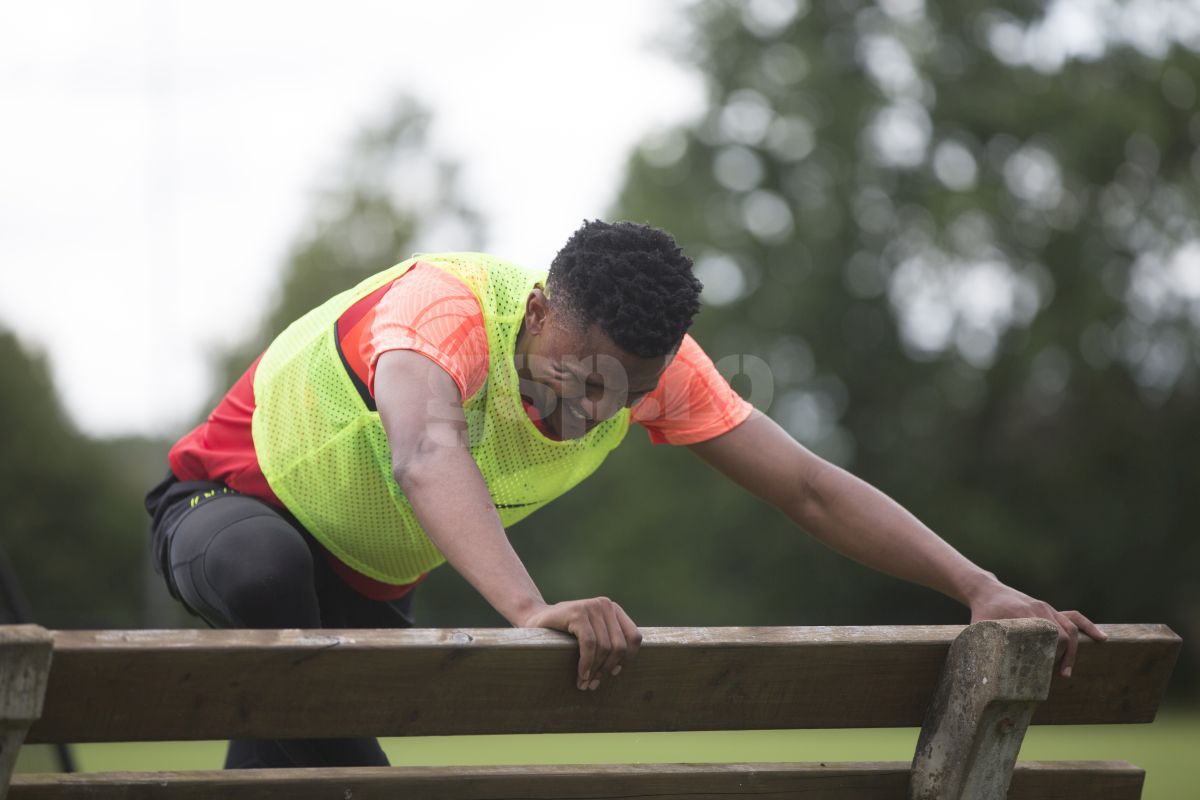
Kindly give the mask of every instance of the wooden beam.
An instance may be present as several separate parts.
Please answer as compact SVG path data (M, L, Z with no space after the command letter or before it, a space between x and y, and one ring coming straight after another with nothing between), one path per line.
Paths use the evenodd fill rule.
M19 750L32 723L41 714L52 654L52 638L47 630L35 625L0 626L0 800L4 800Z
M218 772L122 773L67 775L18 775L14 781L10 800L210 800L315 800L319 798L384 799L415 797L427 800L628 800L643 798L658 800L725 800L802 797L806 800L892 800L904 796L910 770L905 762L829 763L815 764L726 764L698 765L666 764L462 767L429 768L423 767L249 770ZM1009 800L1058 800L1070 796L1093 800L1138 800L1145 773L1125 762L1046 762L1017 765Z
M1051 621L1039 619L983 621L968 627L952 642L937 691L928 709L916 749L909 794L910 800L1006 800L1012 773L1027 727L1038 703L1046 699L1049 691L1058 630Z
M1116 722L1152 722L1164 694L1181 648L1181 639L1165 625L1103 625L1102 629L1113 634L1107 642L1096 643L1081 636L1079 655L1070 678L1063 678L1057 669L1053 673L1048 701L1040 705L1033 715L1032 724L1089 724L1108 720L1095 720L1095 707L1117 716Z
M577 646L571 637L542 629L400 630L55 631L55 657L43 715L30 731L29 742L299 737L918 726L922 722L950 644L963 626L907 626L899 627L721 628L647 628L639 660L595 692L579 692L574 683ZM1108 643L1081 642L1074 683L1056 682L1035 722L1145 722L1153 718L1179 647L1179 638L1163 625L1112 625Z

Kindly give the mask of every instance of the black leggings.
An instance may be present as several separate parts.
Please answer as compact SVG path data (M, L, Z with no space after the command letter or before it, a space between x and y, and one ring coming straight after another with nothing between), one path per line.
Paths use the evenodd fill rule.
M180 482L171 475L147 496L147 508L154 519L151 538L156 570L163 576L172 595L213 628L411 628L411 592L399 601L381 602L364 597L342 581L331 569L318 543L287 512L213 482ZM225 768L389 765L388 760L374 738L230 741Z

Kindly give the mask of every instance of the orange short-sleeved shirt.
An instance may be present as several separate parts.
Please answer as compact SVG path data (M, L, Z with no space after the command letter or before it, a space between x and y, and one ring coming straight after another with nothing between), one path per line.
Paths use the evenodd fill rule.
M354 344L361 362L358 368L373 395L374 368L380 355L390 350L403 349L419 351L443 368L455 381L464 399L469 398L485 384L489 364L486 332L478 300L466 285L452 276L429 265L419 263L395 284L410 280L403 291L388 291L363 319L362 330ZM700 442L729 431L748 417L752 407L736 393L695 340L686 334L677 354L660 379L658 386L632 407L631 420L645 427L654 443L685 445Z
M374 396L374 368L382 353L399 349L417 351L434 361L451 376L466 400L485 385L490 356L480 302L465 284L436 267L419 262L405 274L359 301L339 318L338 335L349 367ZM734 428L749 416L753 407L738 395L691 336L687 336L656 387L631 408L631 420L646 428L653 443L684 445L708 440ZM262 474L254 451L251 424L254 408L253 383L257 360L231 389L208 418L174 445L168 457L173 473L182 480L219 480L233 489L281 507ZM381 583L361 574L326 553L328 560L341 577L366 596L382 600L403 596L411 587Z

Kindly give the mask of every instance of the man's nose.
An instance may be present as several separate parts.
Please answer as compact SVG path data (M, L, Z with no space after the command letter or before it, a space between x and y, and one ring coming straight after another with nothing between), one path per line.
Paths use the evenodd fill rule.
M619 392L607 391L600 393L599 397L588 397L583 404L585 412L592 419L598 422L602 422L609 419L619 412L624 404Z

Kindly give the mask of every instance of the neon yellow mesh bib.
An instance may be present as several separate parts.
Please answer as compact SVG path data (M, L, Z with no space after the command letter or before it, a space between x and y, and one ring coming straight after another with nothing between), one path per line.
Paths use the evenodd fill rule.
M422 254L371 277L300 318L274 340L259 363L254 382L253 441L260 466L274 493L308 530L343 562L376 580L398 584L409 583L445 560L420 526L409 503L393 479L389 447L378 413L368 408L337 353L336 320L359 299L400 276L418 260L436 266L463 281L481 302L491 360L485 385L464 403L471 453L484 478L504 526L512 525L587 478L622 440L629 426L628 408L595 428L584 438L559 442L545 438L528 418L521 401L514 362L515 346L528 294L545 277L484 253Z

